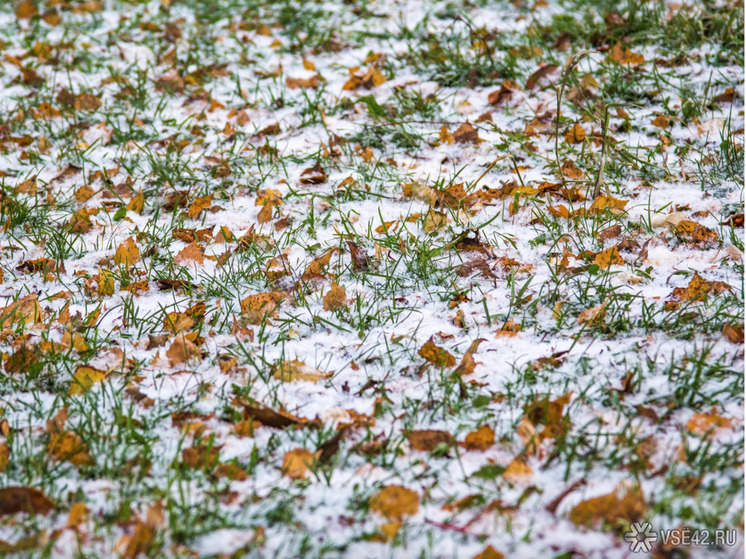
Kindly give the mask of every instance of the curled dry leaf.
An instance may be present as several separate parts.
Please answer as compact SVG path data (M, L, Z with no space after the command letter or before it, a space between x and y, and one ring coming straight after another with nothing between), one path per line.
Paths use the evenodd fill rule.
M670 297L674 301L703 301L707 299L709 295L721 293L732 289L730 285L726 283L717 281L711 282L703 279L696 271L686 288L675 288L672 292Z
M459 127L453 134L453 139L458 143L470 143L475 144L480 142L482 140L479 139L477 130L468 122L466 122L459 126Z
M455 371L455 373L461 376L472 374L474 372L476 365L473 355L477 350L479 346L486 339L480 338L479 339L473 340L469 348L462 358L462 359Z
M249 419L257 421L262 425L281 429L291 426L302 426L308 424L308 420L298 417L284 411L276 411L266 407L252 405L244 402L243 406L245 419Z
M212 205L212 195L208 195L203 197L198 198L192 202L187 212L188 217L192 219L197 219L201 212Z
M604 316L607 302L601 304L583 311L578 315L577 322L581 325L586 323L601 322Z
M135 264L141 259L141 255L133 237L130 237L119 245L114 256L114 260L115 264L129 267Z
M399 485L388 485L383 488L375 495L370 498L369 503L371 510L380 514L386 518L394 520L402 520L407 516L411 516L417 513L419 506L419 495L414 491Z
M439 430L412 430L407 435L407 439L410 444L415 450L428 452L434 450L439 444L449 444L452 440L452 435L447 432Z

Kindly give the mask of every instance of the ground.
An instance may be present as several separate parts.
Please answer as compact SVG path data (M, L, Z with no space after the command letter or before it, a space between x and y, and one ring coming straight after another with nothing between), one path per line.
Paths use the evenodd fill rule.
M621 2L605 0L514 0L269 2L256 0L9 0L0 6L0 188L0 551L24 557L111 557L598 558L636 557L624 535L650 529L658 536L647 557L735 557L743 555L743 145L743 2Z

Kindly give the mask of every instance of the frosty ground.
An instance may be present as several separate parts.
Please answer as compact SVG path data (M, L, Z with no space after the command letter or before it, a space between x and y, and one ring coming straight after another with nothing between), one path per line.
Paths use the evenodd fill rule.
M510 557L599 558L634 557L624 536L633 522L648 521L654 529L733 529L740 534L735 548L654 545L649 557L732 557L743 556L743 7L742 2L648 3L589 0L486 2L337 2L24 0L0 6L0 185L0 352L0 551L25 557Z

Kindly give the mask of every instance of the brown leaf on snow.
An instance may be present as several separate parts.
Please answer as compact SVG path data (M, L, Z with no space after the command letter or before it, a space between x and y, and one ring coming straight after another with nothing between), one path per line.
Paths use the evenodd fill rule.
M496 550L492 545L488 545L483 551L472 557L472 559L504 559L504 554Z
M242 314L255 314L260 317L259 320L261 324L261 317L266 315L271 316L276 316L277 312L282 301L286 296L280 292L266 292L248 296L241 301L241 310Z
M324 310L331 311L345 307L347 303L346 292L344 288L340 286L334 281L331 285L330 289L323 298L323 306Z
M244 415L244 420L252 419L258 422L262 425L281 429L291 426L303 426L308 424L308 420L304 419L283 411L275 411L269 408L261 406L255 406L247 403L243 403Z
M462 359L455 371L455 373L461 376L469 375L473 373L476 365L473 355L477 350L479 346L485 339L480 337L479 339L473 340L469 348L462 358Z
M734 326L727 322L723 324L722 332L723 336L729 341L735 344L744 344L744 325L742 322L740 325Z
M428 452L433 450L440 444L447 444L451 442L453 437L450 433L439 430L412 430L407 435L407 439L410 444L415 450Z
M625 263L624 259L620 255L616 246L607 249L598 253L595 257L593 263L603 269L607 269L613 265L624 265Z
M20 20L29 19L38 14L38 10L35 5L31 0L23 0L16 9L16 18Z
M47 452L56 459L62 461L67 461L75 465L91 465L95 463L89 454L87 444L75 433L71 431L63 431L49 435L50 439L47 445Z
M38 302L38 294L32 293L8 305L0 310L0 327L6 328L12 324L23 321L27 325L32 325L43 321L43 312Z
M306 268L301 277L305 282L313 279L322 279L326 278L325 269L329 264L333 255L337 251L336 247L328 250L320 256L314 259Z
M627 47L623 48L620 42L618 43L610 50L608 58L622 65L638 65L645 62L644 56L640 54L634 53Z
M106 372L87 365L80 365L73 376L73 380L69 389L69 393L71 396L83 393L86 390L96 383L101 382L107 377Z
M587 134L584 128L577 122L565 135L565 141L570 144L577 144L582 143L585 139Z
M606 302L601 304L583 311L578 315L577 322L581 325L590 322L598 322L602 321L605 313L606 306Z
M194 262L202 266L204 259L202 248L194 241L193 241L183 249L176 255L175 260L178 263L183 263Z
M575 506L568 515L573 524L597 528L603 523L610 526L616 525L620 520L629 523L640 521L644 516L648 508L641 490L637 488L628 490L620 497L619 487L611 493L583 501Z
M502 477L510 483L516 485L520 485L528 483L533 475L533 470L526 462L526 458L522 456L518 456L513 459L503 472Z
M434 365L441 367L452 367L456 362L455 358L446 350L436 345L433 341L433 336L418 350L418 355L419 355Z
M717 232L693 221L684 219L672 226L676 236L691 246L701 248L705 248L717 246L718 242L718 236Z
M399 485L388 485L383 488L375 495L370 498L369 503L370 509L386 518L396 520L402 520L407 516L411 516L417 513L419 506L419 496L416 492Z
M328 181L328 176L318 160L314 166L306 169L301 173L300 184L309 184L313 185L322 184Z
M371 264L370 260L366 253L364 248L357 244L351 241L346 241L349 249L354 271L358 273L368 270Z
M9 486L11 487L0 488L0 517L18 513L30 513L44 515L56 508L54 504L40 491L31 487Z
M320 80L321 76L317 74L309 78L305 79L299 78L295 78L287 77L285 82L287 87L290 89L306 88L315 89L318 87Z
M540 80L548 76L558 70L559 66L550 64L541 67L532 74L528 79L526 83L526 89L530 90L535 88L538 84Z
M76 211L70 219L69 225L71 232L76 233L86 233L90 231L92 227L92 222L88 208L81 208L80 210Z
M460 126L453 134L453 139L458 143L470 143L475 144L480 142L482 140L479 139L477 131L468 121Z
M178 335L173 341L166 353L166 354L172 367L173 366L186 363L191 359L198 357L200 355L200 351L195 344L182 335Z
M187 214L191 219L197 219L201 212L212 205L212 195L208 195L203 197L198 198L192 202L188 209Z

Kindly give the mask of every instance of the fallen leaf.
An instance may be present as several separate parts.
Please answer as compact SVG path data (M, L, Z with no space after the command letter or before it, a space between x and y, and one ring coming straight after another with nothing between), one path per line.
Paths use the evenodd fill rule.
M483 551L472 557L472 559L504 559L505 555L496 550L492 545L488 545Z
M114 258L115 264L129 267L140 261L141 255L133 237L130 237L118 246Z
M407 439L410 444L415 450L428 452L434 450L439 444L449 444L453 438L448 432L437 430L412 430L407 435Z
M246 315L252 324L260 324L266 316L276 316L282 301L285 297L284 293L276 292L265 292L251 295L241 300L241 311L243 315Z
M526 89L530 90L535 88L538 84L540 80L549 75L555 72L559 69L559 66L550 64L543 66L534 72L528 79L526 83Z
M604 316L606 307L606 302L601 304L583 311L578 315L577 321L580 325L591 322L601 322Z
M307 473L318 457L318 452L313 453L303 448L297 448L287 452L283 457L282 473L292 479L304 479Z
M479 339L473 340L469 348L463 356L461 361L455 371L455 373L461 376L472 374L474 372L476 365L473 355L477 350L479 346L485 339L480 337Z
M462 446L468 450L485 450L493 445L495 440L495 431L488 425L483 425L478 429L467 434Z
M176 255L175 260L178 263L193 262L200 265L204 264L204 258L202 248L194 241L193 241L183 249Z
M433 341L433 336L418 350L418 355L419 355L434 365L441 367L450 367L456 364L455 358L449 352L442 348L437 346Z
M69 394L72 396L84 393L88 389L96 383L101 382L105 379L107 375L106 372L86 365L80 365L77 368L73 376L73 380L69 389Z
M326 373L307 365L303 362L298 360L282 361L274 365L272 377L286 382L299 381L305 381L316 382L330 377L332 373Z
M317 74L309 78L305 79L299 78L295 78L287 77L285 82L287 87L290 89L306 88L315 89L319 86L320 76Z
M584 128L577 122L565 135L565 141L570 144L577 144L581 143L585 140L586 136L586 132Z
M631 523L640 521L644 516L648 508L645 502L643 494L639 488L627 490L623 496L619 498L619 487L611 493L583 501L575 506L570 512L569 517L573 524L597 528L603 523L610 526L614 526L620 521Z
M503 472L502 477L510 483L516 485L524 484L528 482L533 475L532 469L526 462L525 457L519 456L512 460Z
M723 326L721 333L727 340L735 344L744 344L744 324L742 323L734 327L730 323L726 322Z
M0 516L4 516L19 513L37 514L44 515L56 509L54 504L40 491L31 487L9 486L10 487L0 488Z
M453 138L456 142L461 143L470 143L475 144L480 141L477 130L469 123L467 122L459 126L459 127L453 134Z
M67 527L69 528L78 529L86 520L89 514L89 510L85 502L76 502L71 508L68 517Z
M188 362L191 359L198 357L200 354L199 350L196 345L187 339L182 335L178 335L174 340L166 352L168 358L171 366Z
M43 312L38 302L38 296L35 292L19 299L0 310L0 327L6 328L15 323L23 322L27 325L32 325L43 321Z
M63 461L67 461L75 465L91 465L95 463L88 452L88 446L76 433L69 431L65 431L51 434L50 439L47 445L47 452L58 460Z
M29 19L38 14L38 11L34 3L30 0L23 0L18 6L16 10L16 18L20 20Z
M301 174L300 183L314 185L322 184L328 181L328 176L318 160L313 167L305 169Z
M291 426L301 426L307 424L308 421L283 411L275 411L266 407L255 406L250 404L244 403L243 405L245 417L255 420L261 424L276 428L285 428Z
M616 246L607 249L598 253L595 257L593 263L603 269L607 269L613 265L624 265L625 263L624 259L620 255Z
M137 195L132 198L128 203L126 207L127 211L132 211L139 214L142 214L144 209L145 199L143 192L140 190ZM76 200L78 196L76 191Z
M709 432L729 427L731 426L731 421L715 413L694 413L687 422L687 430L692 433L698 435L705 435Z
M345 307L347 302L345 289L341 287L334 281L331 285L330 289L323 298L323 308L327 311L331 311Z
M407 516L415 515L419 508L419 497L416 492L398 485L388 485L383 488L375 495L370 498L369 503L370 509L389 519L402 520Z
M206 195L208 196L200 197L193 201L188 210L187 215L192 219L197 219L201 212L212 205L212 195Z
M686 288L675 288L670 296L673 301L703 301L707 299L709 294L716 294L732 290L731 286L726 283L717 281L712 282L704 280L696 271Z

